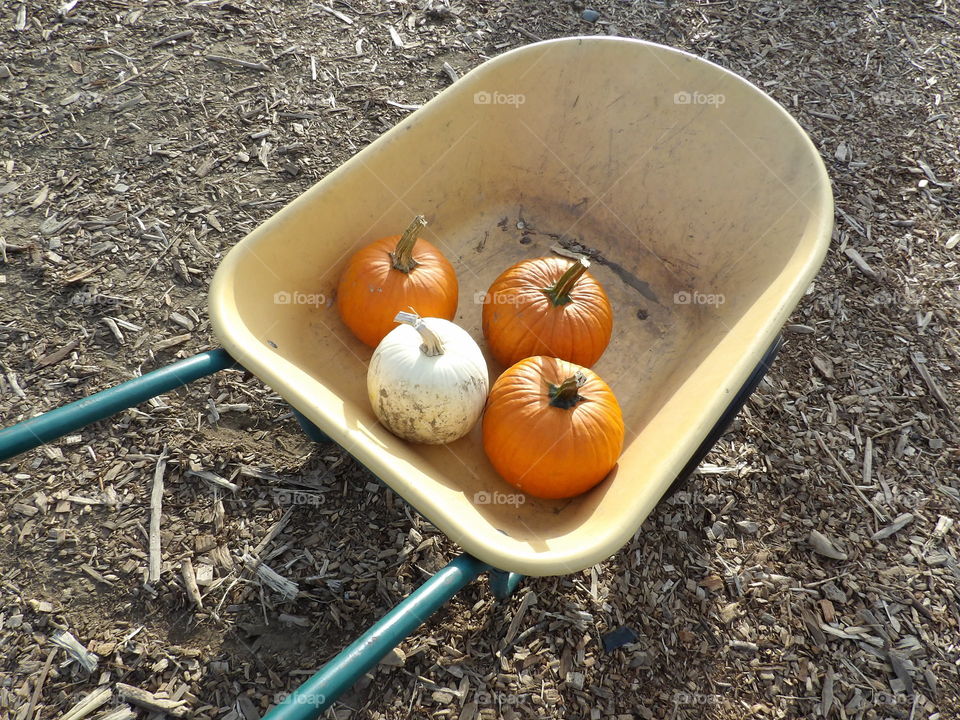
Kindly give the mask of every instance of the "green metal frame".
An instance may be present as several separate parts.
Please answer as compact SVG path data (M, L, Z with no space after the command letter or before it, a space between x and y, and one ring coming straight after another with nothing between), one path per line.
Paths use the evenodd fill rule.
M384 656L412 633L460 590L491 567L469 555L464 554L457 557L396 606L349 646L332 659L318 672L306 681L267 714L262 720L315 720L364 674L377 665Z
M0 431L0 463L8 459L143 402L151 398L182 386L202 377L230 367L239 367L224 349L215 349L174 363L72 403L32 418Z
M498 599L505 599L517 588L523 576L495 569L464 553L453 560L424 583L268 713L264 720L315 720L365 673L378 664L385 654L402 642L460 590L484 572L489 570L491 590ZM0 463L154 397L226 368L240 367L223 349L217 349L182 360L0 431ZM294 415L308 437L317 442L330 442L329 438L311 421L294 409Z
M513 572L508 572L496 569L491 569L489 579L491 590L498 600L503 600L509 597L518 587L524 576Z
M384 655L415 631L432 614L466 585L488 570L491 589L498 601L510 597L524 577L493 568L467 554L462 554L440 570L269 712L263 720L316 720L336 699L382 659ZM0 462L156 396L223 369L240 366L223 350L218 349L191 357L0 431ZM778 338L716 426L678 479L679 481L698 464L759 382L771 363L781 342ZM306 434L315 442L330 442L329 438L310 420L294 409L293 413Z
M491 589L498 601L510 597L524 577L493 568L467 554L462 554L440 570L269 712L263 720L316 720L336 699L382 659L384 655L415 631L432 614L466 585L488 570ZM0 462L156 396L223 369L240 366L223 350L218 349L191 357L0 431ZM678 482L699 463L756 386L772 362L782 339L778 338L716 426L680 476ZM310 420L294 409L293 413L306 434L315 442L330 442L329 438Z

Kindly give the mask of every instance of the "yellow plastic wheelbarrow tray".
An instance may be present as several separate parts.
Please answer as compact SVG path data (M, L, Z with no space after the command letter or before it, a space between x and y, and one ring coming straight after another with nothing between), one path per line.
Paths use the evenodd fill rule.
M504 54L476 68L266 221L229 252L216 273L209 296L214 330L228 352L371 470L465 550L495 567L529 575L564 574L589 566L614 553L634 534L749 376L818 270L830 238L833 213L829 180L817 152L802 129L781 106L745 80L709 62L667 47L620 38L570 38L533 44ZM371 350L354 339L338 317L334 297L338 278L350 254L373 239L400 232L417 213L430 219L424 235L443 250L458 272L461 294L456 320L485 348L480 327L482 295L501 270L521 259L563 251L588 251L615 308L615 337L595 369L612 386L623 408L628 433L620 463L597 488L571 501L542 501L519 495L497 476L483 452L478 428L454 445L434 447L407 444L380 427L367 401L365 377ZM491 379L503 371L488 355Z

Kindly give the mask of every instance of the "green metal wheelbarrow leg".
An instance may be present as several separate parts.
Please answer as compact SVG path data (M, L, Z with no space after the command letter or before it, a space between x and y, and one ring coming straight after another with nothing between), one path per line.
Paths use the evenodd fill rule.
M469 555L462 554L440 570L374 625L268 713L262 720L315 720L364 674L372 668L392 649L419 627L434 612L466 585L491 567ZM516 578L515 587L520 575L502 573L503 577Z
M222 349L215 349L174 363L75 402L42 414L0 431L0 462L81 428L91 423L110 417L118 412L215 372L239 365Z
M518 587L524 576L516 573L503 571L496 569L491 569L489 576L489 581L492 593L499 600L503 600L510 596Z
M328 443L332 442L331 438L324 433L316 425L300 412L291 406L292 413L303 431L312 441L320 443Z
M498 600L507 597L519 584L522 576L493 569L469 555L464 553L439 571L271 711L263 720L314 720L359 678L378 663L387 652L398 645L462 588L485 571L491 570L491 587ZM0 462L171 390L223 369L240 366L223 350L219 349L194 356L25 421L0 431ZM321 442L328 439L312 422L294 410L296 417L310 437Z

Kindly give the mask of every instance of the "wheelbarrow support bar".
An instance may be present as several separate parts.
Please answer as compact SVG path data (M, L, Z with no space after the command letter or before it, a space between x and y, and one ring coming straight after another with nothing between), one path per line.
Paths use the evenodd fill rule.
M464 553L452 561L401 602L359 638L330 661L317 673L305 682L265 716L262 720L316 720L343 692L423 623L440 607L466 585L491 567Z
M222 349L215 349L174 363L80 400L42 414L0 431L0 462L62 436L161 394L172 390L205 376L236 365L235 361Z

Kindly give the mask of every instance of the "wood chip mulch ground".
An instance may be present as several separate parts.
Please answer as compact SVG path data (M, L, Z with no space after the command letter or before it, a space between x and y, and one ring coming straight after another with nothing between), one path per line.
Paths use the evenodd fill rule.
M0 6L0 418L5 426L216 345L206 312L205 290L222 255L249 230L486 57L542 38L602 34L637 37L683 48L742 74L781 102L808 131L828 164L837 202L834 241L822 271L792 318L777 365L686 489L661 503L630 543L608 561L572 576L528 580L507 603L496 602L483 582L470 586L328 711L335 718L960 718L960 580L956 520L960 512L960 217L960 13L950 0L636 2L304 1L203 0L11 2ZM456 548L338 447L310 444L279 397L242 371L228 371L139 406L0 467L0 717L16 720L182 717L254 720L456 553ZM295 491L310 499L294 507L280 501Z

